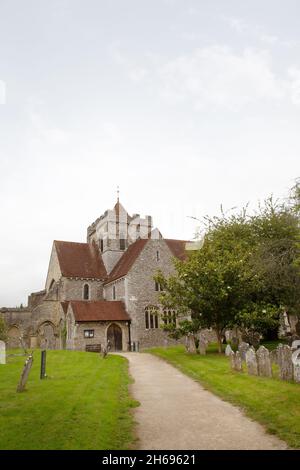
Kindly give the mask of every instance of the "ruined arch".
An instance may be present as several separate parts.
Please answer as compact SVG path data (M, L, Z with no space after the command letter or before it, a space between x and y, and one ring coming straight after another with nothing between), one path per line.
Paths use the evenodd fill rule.
M20 327L17 325L11 325L8 330L8 336L7 347L10 348L19 348L20 346L20 338L22 335L22 333Z
M41 349L56 349L57 345L57 329L54 324L50 321L44 321L44 322L40 324L37 330L38 338L38 344Z

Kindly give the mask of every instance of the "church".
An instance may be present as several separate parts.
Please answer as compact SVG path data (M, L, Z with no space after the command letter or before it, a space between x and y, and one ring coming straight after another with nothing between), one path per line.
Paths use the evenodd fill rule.
M186 241L169 239L164 239L159 230L153 229L152 216L141 217L138 213L130 216L118 199L112 210L106 210L87 230L87 243L82 243L54 240L44 290L33 293L28 297L28 306L20 309L1 308L0 314L5 320L9 329L8 347L19 347L21 343L28 348L69 349L88 351L99 351L109 344L111 350L125 351L165 345L172 342L162 327L166 323L176 321L173 311L163 310L159 303L160 285L154 281L154 276L159 269L167 276L174 271L173 257L184 260L186 255Z

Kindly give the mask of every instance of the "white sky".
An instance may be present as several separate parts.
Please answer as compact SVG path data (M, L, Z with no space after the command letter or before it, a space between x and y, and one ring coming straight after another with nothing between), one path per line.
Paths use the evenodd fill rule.
M0 0L0 280L0 306L26 304L28 293L43 288L53 239L85 241L86 227L115 202L117 184L121 185L121 201L130 213L150 214L165 237L192 239L198 223L186 217L218 213L221 202L225 208L240 207L250 201L253 206L268 195L285 196L300 172L300 1L294 0L59 0Z

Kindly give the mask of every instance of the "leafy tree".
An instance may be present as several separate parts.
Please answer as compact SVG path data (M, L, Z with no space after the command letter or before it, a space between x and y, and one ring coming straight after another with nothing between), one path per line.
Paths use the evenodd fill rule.
M297 241L299 236L299 225L297 216L286 205L275 203L271 197L264 204L257 213L249 217L244 209L241 214L228 217L224 215L207 220L206 235L201 249L192 253L185 262L175 261L175 274L167 279L159 272L155 279L165 288L161 298L163 305L176 309L179 316L191 314L190 327L194 332L202 328L213 328L216 333L220 353L224 330L233 326L239 326L250 342L254 343L260 335L271 329L277 329L279 325L279 315L283 310L294 313L300 310L300 280L299 269L294 262L298 255ZM186 334L188 325L182 325L176 327L168 326L169 332L178 336Z

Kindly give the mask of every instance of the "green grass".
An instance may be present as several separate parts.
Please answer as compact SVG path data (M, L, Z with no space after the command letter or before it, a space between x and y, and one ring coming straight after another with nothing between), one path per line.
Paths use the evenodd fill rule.
M25 359L24 357L8 357L8 363L0 366L0 449L96 449L130 449L134 440L131 408L138 404L130 398L128 392L129 379L126 359L110 354L104 361L99 354L73 351L47 351L47 379L39 380L40 362L40 351L34 351L34 360L25 391L17 394L16 389Z
M290 447L300 448L300 384L285 382L276 378L271 379L260 377L249 376L246 371L241 373L231 371L229 361L226 356L217 354L214 347L210 347L207 356L193 355L186 353L182 346L166 348L154 348L147 351L167 361L185 373L198 381L207 389L229 402L242 408L248 416L263 424L268 432L276 435L287 442ZM275 367L275 378L278 372Z

